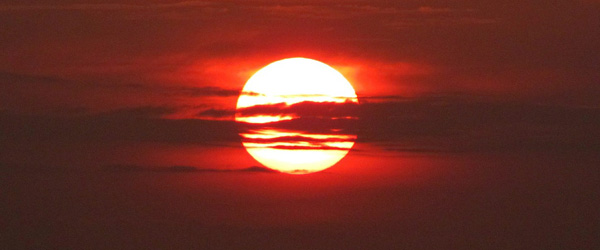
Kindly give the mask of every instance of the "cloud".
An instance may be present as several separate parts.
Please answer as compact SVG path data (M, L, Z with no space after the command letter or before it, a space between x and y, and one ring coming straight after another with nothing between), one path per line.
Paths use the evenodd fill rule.
M347 150L351 146L347 144L355 140L355 136L345 136L354 134L357 130L352 130L353 120L357 119L359 108L358 103L348 101L343 103L331 102L318 102L307 101L288 105L284 103L257 105L237 110L236 117L270 116L291 116L293 119L259 124L241 122L238 126L243 138L242 139L246 146L259 148L264 147L276 149L297 150Z
M170 88L171 92L172 91L178 95L182 96L199 97L236 97L240 95L240 90L234 89L227 89L219 87L211 86L204 87L178 87ZM165 89L169 90L169 88Z
M132 92L155 93L161 93L167 96L172 95L178 96L199 97L224 97L239 96L241 92L239 89L231 89L215 86L201 86L197 87L177 86L172 86L160 85L152 83L114 82L101 82L97 81L91 82L71 80L54 76L30 74L20 74L0 71L0 86L8 88L15 87L22 87L25 83L29 87L43 86L54 87L57 91L60 88L66 88L78 90L84 89L99 90L116 90ZM254 96L257 93L248 92L243 94Z
M265 167L259 166L253 166L245 168L233 169L199 168L201 167L187 166L176 166L160 167L156 167L133 165L107 165L102 167L103 170L109 172L142 172L165 173L279 173L279 172Z
M151 142L187 145L217 145L241 142L238 133L246 133L263 129L270 129L322 135L357 135L358 143L372 143L394 151L445 152L480 151L567 150L600 150L600 109L594 107L545 105L523 102L493 101L483 98L474 98L466 96L434 96L430 97L411 98L390 102L364 102L358 106L359 120L308 117L266 124L237 124L232 120L164 119L160 117L173 111L170 107L144 106L91 115L67 116L27 116L4 111L0 113L0 130L4 146L32 144L47 142L58 143L75 143L82 145L110 142ZM326 146L326 142L347 140L343 139L321 139L287 136L278 141L302 141ZM276 139L249 139L250 143L273 143Z
M296 131L312 134L356 134L358 129L359 124L356 119L332 119L329 117L300 117L290 120L286 120L262 124L240 123L238 125L238 130L241 132L249 132L264 129L274 129Z
M130 10L142 10L165 9L199 7L208 7L214 5L208 1L180 1L182 2L166 3L156 3L134 4L106 3L86 3L64 4L29 4L31 5L23 4L6 4L0 5L0 11L45 11L56 10L79 11L107 11Z
M128 109L132 107L149 107L157 105L168 106L171 110L164 113L180 117L190 117L199 110L206 107L202 102L196 107L189 104L200 99L216 98L225 99L238 97L240 93L240 89L212 86L190 86L135 82L125 82L105 80L72 80L49 75L19 74L0 71L0 106L18 113L31 114L39 113L64 115L75 114L71 110L86 111L90 114L115 110Z
M414 25L419 25L417 21L425 19L432 20L450 20L468 14L472 16L476 15L478 11L474 9L460 6L450 7L442 7L420 6L408 3L403 4L373 1L367 4L363 3L312 3L296 4L292 3L284 4L266 4L258 6L252 6L248 9L271 15L290 18L329 20L344 20L368 18L377 16L382 18L387 17L392 17L410 22Z
M375 143L388 150L408 152L436 152L554 150L595 150L600 148L600 132L597 128L600 124L600 108L584 106L548 105L519 101L495 100L485 97L475 97L467 95L438 95L412 98L396 96L373 96L356 107L359 120L335 120L319 117L304 117L265 124L243 124L239 126L240 132L249 133L265 128L269 129L299 131L312 134L357 134L359 143ZM319 140L292 137L283 139L243 139L255 143L293 142L302 141L318 144ZM260 107L259 113L272 112L279 112L288 108L281 104L268 107Z
M159 118L160 116L171 113L172 109L168 107L138 107L129 109L123 109L105 113L74 116L46 116L13 114L6 112L0 114L0 121L3 125L0 129L0 133L4 134L3 143L7 144L16 143L26 143L43 142L88 144L118 142L151 142L181 144L214 145L219 143L238 142L237 127L233 121L213 121L193 119L184 119L180 120Z
M307 103L302 103L297 106L281 104L259 106L246 110L247 114L296 114L299 118L264 124L240 124L240 131L249 133L265 128L285 131L287 130L313 134L357 134L359 142L382 144L387 149L397 151L424 152L435 152L519 150L579 149L591 150L600 147L600 135L596 127L600 125L600 109L582 106L565 106L545 105L523 102L495 101L484 98L456 95L411 98L392 96L376 97L368 98L376 101L350 105ZM243 140L254 143L301 142L318 145L329 139L316 140L299 137L284 137L278 138L252 138ZM328 112L315 111L330 108L336 111L347 108L359 116L359 120L332 120L327 118ZM289 148L284 145L280 148ZM296 146L305 149L302 145Z
M197 114L197 117L207 119L224 119L233 120L235 115L236 110L220 109L209 109L202 111Z
M2 85L13 84L68 84L68 81L57 77L38 75L19 74L8 72L4 72L0 71L0 82Z
M358 104L353 102L346 102L342 103L332 102L321 102L303 101L305 102L296 103L291 105L287 105L284 103L257 105L237 110L237 115L245 117L261 115L290 115L298 117L326 117L330 118L343 117L355 117L358 112Z
M88 3L66 4L8 4L0 5L0 11L4 12L45 11L106 11L151 12L153 17L160 17L168 19L183 19L192 20L206 18L197 14L220 13L244 13L248 15L261 15L265 18L280 18L300 20L310 19L314 21L333 20L344 20L359 19L371 17L393 17L404 20L403 23L410 23L414 25L419 25L418 20L428 19L433 20L450 20L455 19L459 20L467 13L476 13L476 10L459 6L454 8L443 7L420 6L412 4L393 4L375 1L368 4L360 3L321 3L317 2L307 3L249 3L245 1L222 2L214 1L183 1L171 3ZM143 18L150 18L146 14ZM202 11L199 13L191 10Z
M118 120L152 119L158 118L175 113L177 109L173 107L157 106L142 106L144 107L125 108L102 113L95 115L99 119L120 121Z
M309 146L295 145L275 145L273 146L268 146L268 148L274 149L295 150L339 150L346 151L350 149L346 147L339 147L323 145L313 145ZM253 148L251 145L249 148ZM262 148L260 147L255 147L258 148Z
M361 112L359 141L382 143L388 148L399 150L463 151L532 150L564 149L571 150L594 150L600 148L599 131L593 127L600 126L600 108L557 106L526 103L500 102L462 97L431 97L429 98L416 98L400 102L368 103L361 105Z
M280 130L269 128L268 138L260 138L266 135L260 131L249 131L251 132L241 134L242 140L246 148L268 148L275 149L298 150L349 150L357 136L351 135L319 134L306 134L302 132L294 132L299 134L298 135L292 136L281 135L294 131L284 130Z
M287 142L306 142L318 144L322 143L331 142L350 142L354 141L354 137L333 137L321 138L316 138L305 136L299 135L297 136L282 136L271 138L244 138L244 142L257 143L265 143L282 142L280 141Z

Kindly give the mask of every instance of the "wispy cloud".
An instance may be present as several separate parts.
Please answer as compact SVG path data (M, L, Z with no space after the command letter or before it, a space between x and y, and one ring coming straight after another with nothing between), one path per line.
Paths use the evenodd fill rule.
M0 11L25 11L48 10L78 10L82 11L93 10L104 10L108 11L113 10L140 10L163 9L198 7L205 7L215 5L211 2L207 1L181 1L183 2L167 3L157 3L135 4L104 3L86 3L64 4L33 4L29 5L23 4L16 4L12 5L8 4L4 4L0 5Z
M464 97L430 97L426 98L409 98L399 101L366 102L358 106L360 120L338 120L311 118L303 118L267 124L270 129L282 129L286 131L298 131L302 137L306 134L335 135L357 135L359 143L372 143L384 145L387 149L397 151L429 151L433 152L519 150L546 150L550 148L565 150L598 150L600 145L598 128L600 124L600 109L591 107L543 105L523 102L494 101ZM148 106L121 110L94 115L74 117L24 116L0 112L0 130L5 144L43 141L88 143L125 141L207 145L240 141L239 132L255 131L265 126L248 124L243 128L233 121L183 120L161 119L160 117L171 112L172 108L157 106ZM322 139L283 137L284 141L307 141L325 144L348 139ZM267 138L257 137L248 139L254 143L270 143L274 141Z
M211 96L225 97L234 96L240 96L241 90L237 89L231 89L214 86L208 86L190 87L178 85L172 86L147 83L128 83L112 82L108 80L103 82L98 80L94 81L70 80L70 79L47 75L23 74L0 71L0 86L9 87L13 86L20 87L24 85L28 87L44 86L53 87L84 89L107 89L139 92L151 92L160 93L166 95L172 95L196 97ZM253 93L244 93L248 95L256 95Z
M196 115L197 117L207 119L222 119L233 120L235 115L236 111L232 109L216 109L212 108L200 112Z
M22 112L27 113L63 111L75 108L90 112L104 112L112 110L127 109L134 107L160 105L173 107L191 105L178 103L177 100L186 99L213 98L232 98L240 95L241 90L214 86L189 86L181 84L170 85L153 83L133 82L113 82L109 79L81 80L74 80L47 75L19 74L0 71L0 106L11 109L16 112ZM192 107L186 107L186 113L192 114L200 110ZM116 98L120 100L118 105L113 103ZM26 100L21 96L30 96ZM97 100L91 103L90 100Z
M596 126L600 125L600 109L596 108L544 105L532 103L482 100L464 97L431 97L427 98L415 98L397 102L368 103L361 105L360 135L358 141L369 142L388 142L386 147L395 150L470 151L525 150L570 149L579 149L597 150L600 145L600 141L591 138L600 138Z
M197 9L207 11L224 13L229 12L238 12L260 14L272 17L291 19L336 20L359 18L371 16L402 18L404 24L410 23L414 24L418 23L410 20L437 19L440 15L445 19L459 19L467 15L472 16L478 11L474 9L448 8L450 7L441 8L426 6L400 6L378 3L368 4L346 3L301 3L279 3L275 4L238 2L202 1L183 1L171 3L146 3L142 4L98 3L54 4L6 4L0 5L0 11L4 12L19 11L141 11L184 10ZM193 18L193 16L186 17L179 14L169 13L163 17ZM471 17L471 19L462 19L463 21L470 20L477 21L486 20L493 21L482 17L477 18Z
M25 115L6 113L0 113L0 124L6 125L0 128L0 133L4 135L2 143L20 143L36 141L69 142L87 144L93 144L103 142L151 142L181 144L214 145L214 144L239 141L236 125L231 121L212 121L193 119L178 120L161 118L161 116L167 115L174 111L172 107L150 106L116 110L97 114L78 115L78 116Z
M134 165L107 165L101 168L108 172L141 172L164 173L279 173L279 172L265 167L259 166L253 166L245 168L229 169L205 168L190 166L170 166L158 167Z
M258 115L291 115L301 117L326 117L330 118L343 117L355 117L358 112L358 103L350 102L339 103L335 102L316 102L306 101L304 102L297 103L290 105L286 105L285 103L258 105L240 109L237 111L238 115L246 117Z

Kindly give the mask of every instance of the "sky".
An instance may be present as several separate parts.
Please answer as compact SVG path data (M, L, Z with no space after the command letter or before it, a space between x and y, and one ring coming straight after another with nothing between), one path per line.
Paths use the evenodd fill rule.
M273 61L296 56L313 58L331 65L345 75L354 86L367 115L376 114L361 126L365 132L361 140L376 141L391 139L392 143L419 135L430 137L467 131L461 135L484 144L526 140L532 143L547 135L553 143L596 144L598 118L600 17L597 1L557 1L552 3L529 1L510 3L491 1L407 1L400 3L369 1L328 2L324 1L228 1L115 1L111 2L45 1L7 1L0 6L4 52L0 55L1 117L17 124L3 128L9 134L53 137L51 130L72 126L71 118L84 124L76 125L83 134L71 133L58 139L89 140L88 135L104 140L116 140L110 136L92 132L98 119L106 121L105 129L131 135L133 141L165 141L202 143L208 140L236 141L231 132L203 122L207 120L231 121L238 95L246 80L260 68ZM185 123L203 123L193 127L204 132L189 132L180 128ZM50 125L39 124L38 119L51 119ZM144 133L143 126L152 126L156 131ZM510 147L506 145L480 145L484 147Z
M9 244L29 242L56 247L84 247L101 242L126 242L125 247L153 246L146 241L158 233L150 228L161 225L186 248L202 237L186 238L177 231L183 226L208 235L203 242L237 248L248 242L264 247L255 240L270 234L278 243L297 243L297 248L335 245L339 242L312 237L314 230L336 239L378 239L380 249L402 244L408 248L523 247L593 245L592 234L599 217L591 215L598 192L588 188L598 181L597 167L600 144L600 4L597 0L511 1L436 0L380 1L339 1L307 0L263 1L5 0L0 5L0 166L13 190L1 196L4 210L18 215L10 223L18 233L7 233ZM237 98L249 77L267 64L290 56L317 59L340 71L354 87L360 104L349 108L358 114L355 146L340 163L321 174L294 179L267 172L243 150L234 117ZM122 221L106 211L113 207L117 215L130 218L125 224L138 240L111 234ZM104 233L87 237L69 230L82 229ZM309 217L303 221L290 211L298 207ZM170 219L156 221L162 209L169 210ZM25 180L33 180L49 188L37 190ZM482 230L488 232L472 246L470 240ZM464 234L453 234L452 225L463 226ZM172 243L166 236L156 246L165 247ZM437 219L419 221L423 211ZM52 205L49 213L38 209L46 202ZM249 233L237 242L232 232ZM192 207L206 212L206 216L193 215ZM280 232L292 232L303 237L291 238ZM102 185L117 184L102 194ZM94 214L106 217L107 222L96 221ZM63 244L57 240L66 235L72 237ZM508 204L521 202L524 207L512 208ZM268 206L281 207L266 215ZM85 179L71 176L84 171ZM402 210L410 217L391 213ZM93 205L106 202L104 210ZM73 209L66 208L69 203L79 203ZM502 232L492 224L506 226ZM203 221L202 227L188 221ZM345 231L347 225L360 229ZM548 223L547 216L559 219ZM175 199L168 192L180 194Z

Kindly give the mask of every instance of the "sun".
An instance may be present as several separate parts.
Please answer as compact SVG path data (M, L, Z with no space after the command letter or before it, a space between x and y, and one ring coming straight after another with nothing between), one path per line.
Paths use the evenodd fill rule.
M338 71L326 64L312 59L302 58L289 58L271 63L258 71L247 81L237 102L236 120L240 126L240 134L244 146L251 156L266 167L285 173L302 174L317 172L329 168L343 158L353 146L357 135L347 126L357 119L353 112L358 103L358 99L354 89L348 80Z

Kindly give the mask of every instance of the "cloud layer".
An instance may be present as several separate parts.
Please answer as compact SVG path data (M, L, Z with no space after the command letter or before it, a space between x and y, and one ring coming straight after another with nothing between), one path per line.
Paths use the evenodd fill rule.
M24 147L20 152L35 152L32 146L43 142L84 145L102 142L151 142L181 145L209 145L240 142L239 134L255 127L242 128L233 122L237 97L249 76L272 61L295 56L311 57L331 65L345 75L355 88L362 104L327 107L306 103L288 107L259 107L240 111L248 114L273 113L292 114L303 118L269 125L275 129L288 129L318 134L357 134L359 143L374 143L393 151L549 150L593 150L598 148L600 73L600 6L596 1L521 1L512 3L493 1L346 1L342 2L318 1L149 1L128 0L99 3L95 1L11 1L0 3L0 45L5 53L0 53L0 119L3 149ZM361 119L330 119L330 113L340 113Z
M358 106L338 105L358 114L359 119L334 119L319 116L307 117L267 124L237 124L232 120L167 119L161 118L175 112L175 108L161 107L142 107L74 117L66 116L24 116L2 112L0 117L4 146L10 147L11 143L44 141L89 143L117 141L152 142L206 145L241 141L237 134L266 128L293 131L309 134L357 134L359 142L381 144L392 150L459 151L488 150L546 150L550 148L573 150L596 150L600 145L598 127L600 123L600 110L596 108L569 106L553 106L502 101L492 102L485 100L449 96L408 99L391 102L366 102ZM297 138L289 135L285 140L322 142L348 141L343 139ZM248 141L268 143L270 138L255 138ZM318 104L309 104L318 109Z

